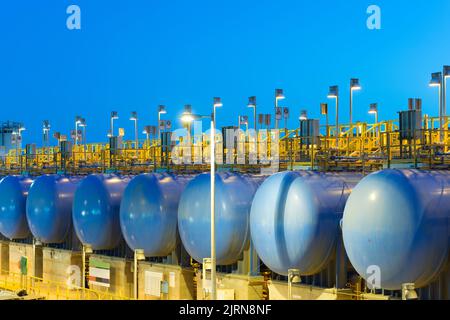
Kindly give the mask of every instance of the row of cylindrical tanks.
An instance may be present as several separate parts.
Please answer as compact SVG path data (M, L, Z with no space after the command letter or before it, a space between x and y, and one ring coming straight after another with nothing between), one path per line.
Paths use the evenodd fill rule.
M356 271L366 280L373 275L374 267L379 270L379 282L384 289L397 290L405 283L414 283L418 287L426 286L436 278L447 264L449 243L450 173L409 170L385 170L365 176L349 173L323 173L306 171L284 172L267 177L234 173L216 173L216 253L218 265L234 264L252 243L259 257L265 265L278 274L286 275L289 269L299 269L302 275L314 275L325 269L335 255L338 243L343 242L349 260ZM27 238L32 234L34 238L44 243L63 243L74 229L81 242L96 250L113 249L124 239L131 249L142 249L147 257L167 256L175 249L179 238L189 254L199 262L210 255L210 175L206 173L195 176L152 173L133 177L110 174L81 177L70 177L58 175L45 175L34 179L22 176L6 176L0 182L0 232L9 239Z

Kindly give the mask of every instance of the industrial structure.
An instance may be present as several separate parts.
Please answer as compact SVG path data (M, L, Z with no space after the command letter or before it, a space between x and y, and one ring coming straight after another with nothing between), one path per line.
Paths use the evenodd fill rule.
M445 94L440 97L439 116L435 118L422 113L422 99L409 99L407 106L395 120L378 120L378 104L369 105L368 112L375 115L375 123L354 122L352 118L352 93L361 88L358 79L352 79L350 89L350 124L339 124L339 87L331 87L329 97L336 100L336 122L329 124L327 103L319 105L326 122L322 127L318 119L308 119L306 111L301 112L299 128L279 128L289 115L289 109L278 106L285 94L278 88L275 93L275 128L271 128L271 115L257 114L256 97L249 98L248 107L253 109L253 129L249 128L249 117L239 115L238 126L196 135L191 134L192 120L207 118L214 129L216 109L222 106L220 99L214 98L212 116L195 115L188 105L183 115L186 135L174 137L170 122L159 117L167 111L163 105L158 107L158 126L145 126L145 141L138 140L138 116L135 111L130 118L135 124L135 139L128 141L113 131L118 112L112 112L108 143L87 144L85 135L86 120L77 115L71 139L57 133L58 145L49 144L50 123L44 122L44 146L12 144L12 136L19 136L24 128L21 124L7 123L1 127L3 153L0 158L0 203L1 265L0 288L11 290L26 289L27 293L50 299L342 299L350 300L386 299L448 299L450 290L449 269L450 148L449 119L446 115ZM445 68L444 74L433 74L431 85L444 86L450 70Z

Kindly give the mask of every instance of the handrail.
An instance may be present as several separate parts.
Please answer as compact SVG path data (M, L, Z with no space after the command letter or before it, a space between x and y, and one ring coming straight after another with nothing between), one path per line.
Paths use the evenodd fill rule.
M107 292L105 292L73 285L65 283L22 274L5 270L2 270L0 274L0 288L6 290L16 292L22 290L26 290L27 293L45 298L51 300L131 300L131 298Z

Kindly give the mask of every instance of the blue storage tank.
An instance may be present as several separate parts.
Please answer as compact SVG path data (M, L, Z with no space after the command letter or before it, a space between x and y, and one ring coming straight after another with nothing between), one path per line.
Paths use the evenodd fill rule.
M142 174L132 179L126 188L122 199L120 211L120 223L123 235L129 247L134 250L139 249L143 249L146 256L150 257L165 256L169 255L176 247L177 241L177 215L179 200L182 192L188 180L186 177L178 177L167 174Z
M252 199L258 184L257 180L249 176L229 173L216 173L215 201L216 241L216 265L229 265L238 261L243 251L249 244L249 216ZM181 240L189 254L197 261L202 263L203 259L211 256L210 252L211 248L210 241L210 211L211 207L210 196L210 173L205 173L198 176L187 185L181 197L178 209L178 224Z
M116 175L99 175L95 174L87 177L81 181L75 192L73 204L73 222L76 233L80 241L85 245L89 245L95 250L103 250L112 249L118 246L122 238L120 226L120 220L119 216L120 204L125 187L129 181L129 177L120 177Z
M72 223L72 208L74 193L80 178L74 178L57 175L45 175L37 178L30 187L29 193L26 204L26 210L28 223L31 231L34 237L44 243L60 243L64 242L69 234Z
M349 258L356 271L371 284L375 278L371 277L375 270L380 270L381 288L393 290L401 289L402 283L414 283L416 287L423 287L433 281L447 261L449 245L450 185L450 172L428 172L413 170L385 170L370 175L363 179L354 189L346 205L343 220L343 234L344 244Z
M273 271L282 275L287 275L289 269L299 269L302 275L311 275L316 274L324 269L330 261L335 250L340 230L339 226L345 203L354 185L362 178L358 174L329 174L305 171L298 172L284 172L273 175L264 181L256 193L251 207L250 226L252 241L260 259Z
M7 176L0 181L0 233L9 239L24 239L28 237L30 233L26 217L26 200L31 183L33 182L31 178L20 176Z

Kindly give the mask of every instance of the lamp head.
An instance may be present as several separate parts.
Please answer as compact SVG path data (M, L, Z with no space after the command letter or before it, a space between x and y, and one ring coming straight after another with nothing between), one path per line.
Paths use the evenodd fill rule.
M354 78L352 80L351 78L350 84L351 90L360 90L361 88L361 86L359 80L360 79Z
M444 77L445 79L450 77L450 66L444 66Z
M329 89L328 98L337 98L338 96L338 86L331 86Z
M166 108L164 105L159 105L158 110L159 114L165 114L167 113Z
M143 134L151 134L151 132L152 130L150 125L147 125L144 127Z
M44 131L46 131L50 130L50 124L49 120L44 120L43 123L43 127Z
M372 103L371 105L370 103L369 114L376 114L378 111L378 104L376 103Z
M302 110L300 114L299 120L302 121L304 121L308 119L307 116L307 112L306 110Z
M437 87L441 86L442 82L442 73L440 72L436 72L438 73L433 73L431 76L431 81L430 79L429 86L432 87Z
M256 107L256 97L254 96L250 97L249 96L248 107L251 108Z
M275 96L277 100L281 100L285 99L285 95L284 94L283 89L276 89L275 92Z
M118 112L116 111L112 111L111 114L110 118L114 120L118 119Z
M79 125L81 127L85 127L87 126L85 118L80 118Z
M194 116L190 113L185 112L181 117L181 121L184 123L190 123L194 121Z
M137 121L138 120L137 113L138 112L135 111L131 112L130 120L135 121Z
M213 101L215 102L213 104L215 108L220 107L224 106L223 105L221 101L221 98L219 97L215 97Z

